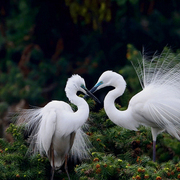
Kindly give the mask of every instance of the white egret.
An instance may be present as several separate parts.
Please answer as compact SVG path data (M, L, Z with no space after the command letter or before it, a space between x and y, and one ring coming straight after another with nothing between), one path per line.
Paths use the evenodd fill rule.
M142 125L151 127L152 136L153 140L153 161L155 161L156 153L156 139L158 134L165 130L167 132L172 136L180 140L180 64L177 57L173 57L172 53L169 53L162 57L153 57L151 61L147 60L143 57L142 59L142 63L139 62L139 67L135 67L138 76L143 89L130 100L127 110L123 111L119 111L114 104L115 99L120 96L124 93L126 87L126 83L123 77L119 74L115 72L111 71L105 71L99 78L99 79L95 85L90 91L92 93L98 90L107 86L112 86L116 88L110 91L109 91L104 100L104 108L107 115L116 125L132 130L136 131L139 125Z
M77 92L80 91L91 96L97 101L99 101L86 89L84 79L78 75L74 75L68 79L65 89L66 95L71 103L77 106L78 110L74 112L69 104L62 101L52 101L42 108L31 109L23 110L19 116L19 122L22 123L26 122L26 126L31 133L30 136L30 147L35 153L37 152L41 154L41 155L46 154L51 164L52 169L52 173L51 180L54 176L54 172L55 168L60 168L65 161L65 169L69 180L70 179L67 168L67 159L71 149L73 155L81 159L82 158L87 156L88 152L86 138L85 133L81 129L81 128L88 118L89 114L89 107L86 101L82 98L76 95ZM25 122L20 122L23 120Z

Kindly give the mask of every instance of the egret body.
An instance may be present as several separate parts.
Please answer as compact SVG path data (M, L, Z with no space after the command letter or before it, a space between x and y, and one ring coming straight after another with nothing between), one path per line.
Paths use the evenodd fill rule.
M65 102L61 101L52 101L42 108L23 110L19 118L19 121L23 119L26 125L31 132L30 137L30 147L34 152L38 152L41 154L46 154L51 164L52 168L52 175L51 179L53 179L54 173L55 168L60 168L65 161L65 169L69 179L70 179L67 168L67 160L70 150L73 154L73 155L80 159L88 155L88 151L86 137L85 133L81 129L81 128L88 118L89 114L89 107L86 101L82 98L76 95L77 92L80 91L91 96L97 100L90 92L86 89L84 79L78 75L74 75L68 79L65 89L66 95L71 103L75 104L78 109L75 113L69 104Z
M126 87L126 83L123 77L119 74L115 72L111 71L106 71L102 74L94 87L89 91L93 93L98 90L107 86L112 86L116 88L110 91L109 91L104 100L104 108L106 113L110 120L114 122L116 125L132 130L136 131L139 125L142 125L151 127L152 136L153 140L153 161L155 161L156 154L155 148L157 135L164 130L172 136L180 140L180 74L180 62L176 63L177 58L170 55L172 54L167 54L162 62L162 58L155 57L150 61L143 59L142 64L139 68L135 68L136 71L143 89L130 100L127 110L120 111L116 108L114 104L115 99L122 95L124 92Z

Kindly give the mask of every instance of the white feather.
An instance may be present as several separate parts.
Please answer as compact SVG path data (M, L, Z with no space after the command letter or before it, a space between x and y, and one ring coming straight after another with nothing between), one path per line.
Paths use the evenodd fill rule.
M67 84L65 90L67 96L71 102L77 105L78 109L75 113L69 104L62 101L52 101L42 108L38 108L23 110L20 113L19 118L19 122L26 124L26 127L30 134L29 140L30 144L30 150L34 153L39 153L42 155L45 153L48 157L51 163L52 168L53 166L53 161L50 154L51 148L51 144L53 145L54 153L54 159L55 167L61 167L64 162L66 156L71 150L71 153L75 159L80 158L78 159L88 158L89 154L89 141L87 136L81 128L84 124L88 118L89 114L89 109L88 105L84 99L76 95L77 91L81 91L84 93L86 93L82 86L83 85L85 87L84 79L77 75L75 75L68 79ZM76 133L73 145L71 143L72 133Z
M157 134L165 130L171 135L175 137L180 141L180 59L180 55L176 56L169 52L167 53L163 53L159 56L155 56L150 60L144 56L141 60L138 61L138 65L134 66L143 90L131 98L127 110L123 111L119 111L114 105L115 99L123 94L126 87L126 83L121 75L112 71L105 71L100 77L96 85L92 88L92 92L93 92L107 86L112 86L116 89L109 91L104 100L104 107L107 114L109 118L116 124L122 127L132 130L137 130L139 125L150 126L152 130L153 141L156 141Z
M147 121L152 121L151 126L155 128L157 127L161 129L165 129L168 133L180 140L179 133L180 135L180 110L179 112L180 102L180 60L178 56L174 56L172 53L168 52L169 53L163 53L159 56L154 56L152 60L148 60L144 57L138 67L134 66L135 68L143 89L140 93L131 99L130 103L131 107L140 102L144 102L140 108L142 108L141 112ZM135 111L138 112L138 110Z

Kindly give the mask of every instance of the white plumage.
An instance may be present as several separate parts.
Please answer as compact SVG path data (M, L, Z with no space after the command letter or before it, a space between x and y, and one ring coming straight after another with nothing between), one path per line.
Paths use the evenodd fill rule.
M157 136L160 132L165 131L179 140L180 140L180 74L180 62L178 58L169 53L156 57L154 56L152 60L146 60L144 56L142 59L142 62L138 62L138 66L134 66L140 81L143 90L131 98L127 110L123 111L119 111L114 105L115 99L123 94L126 87L126 83L123 77L119 74L112 71L105 71L100 77L97 83L90 91L93 92L107 86L112 86L116 88L110 91L106 96L104 100L104 108L109 118L116 124L122 127L132 130L137 130L139 125L150 126L152 131L153 141L153 159L155 162L155 144Z
M78 75L74 75L68 79L65 90L66 94L70 101L77 106L78 110L74 112L69 104L62 101L52 101L42 108L31 109L22 111L19 117L19 122L23 120L26 124L26 126L31 133L29 138L30 142L30 150L36 153L39 152L41 155L45 153L48 157L50 161L54 173L54 168L58 168L61 167L70 151L73 156L80 159L88 157L88 147L89 143L88 139L86 135L81 128L88 118L89 114L89 107L84 99L76 95L77 91L82 91L85 95L89 91L86 89L84 79ZM69 177L67 170L66 171L69 179ZM66 169L66 163L65 166ZM53 172L52 177L53 178Z

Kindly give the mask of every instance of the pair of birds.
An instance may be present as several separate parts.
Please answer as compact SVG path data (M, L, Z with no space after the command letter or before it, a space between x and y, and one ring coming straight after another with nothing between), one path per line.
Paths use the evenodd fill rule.
M111 71L106 71L101 75L93 88L89 92L86 88L84 80L78 75L74 75L68 79L65 90L67 98L79 108L75 113L68 104L62 101L53 101L47 104L45 107L37 109L23 110L21 117L26 121L28 129L33 129L30 139L32 150L40 152L41 155L45 152L51 162L52 170L52 180L54 173L54 168L61 167L65 160L65 168L68 178L70 179L67 168L67 159L71 149L77 157L82 158L87 155L87 150L86 137L81 128L88 118L89 114L89 109L88 105L84 99L76 95L77 91L80 91L90 96L98 101L96 97L91 94L96 91L107 86L112 86L116 89L109 91L104 100L104 108L110 120L112 120L117 125L128 129L137 131L138 126L142 125L151 127L153 142L153 161L155 161L155 148L157 135L163 131L165 131L174 137L180 140L180 82L180 64L176 57L172 58L171 52L162 59L161 57L153 57L152 61L146 60L143 56L142 60L135 69L139 78L143 90L131 98L127 110L123 111L119 111L114 104L115 99L122 95L124 92L126 87L126 83L123 77L118 73Z

